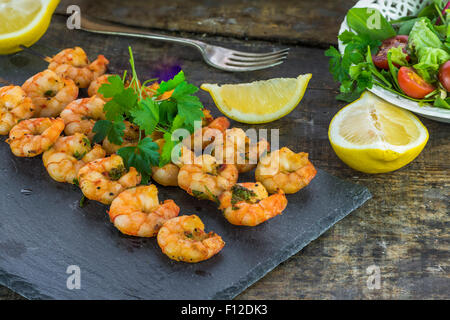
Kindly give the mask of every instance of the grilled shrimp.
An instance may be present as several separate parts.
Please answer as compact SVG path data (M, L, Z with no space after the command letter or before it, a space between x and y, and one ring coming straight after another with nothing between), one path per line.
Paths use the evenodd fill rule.
M253 170L261 156L267 152L270 147L269 143L266 140L262 139L257 143L253 143L241 128L234 128L226 130L226 131L223 139L218 139L214 141L213 152L214 156L223 163L235 164L240 174Z
M32 102L31 98L27 97L23 89L19 86L6 86L0 88L0 135L7 135L11 129L19 120L28 119L32 117L35 110L34 106Z
M139 127L135 125L128 121L124 121L126 127L124 133L123 139L123 143L121 145L117 145L111 142L110 142L107 137L103 142L103 147L107 154L113 154L117 152L117 150L123 147L133 146L137 146L139 142L139 131L140 131Z
M182 146L180 151L181 155L178 159L173 159L174 162L171 162L161 167L152 167L152 179L159 184L165 186L178 186L178 176L180 168L183 164L188 163L193 163L194 156L192 151L183 146ZM165 139L159 139L154 142L157 143L159 147L159 152L160 154L165 143Z
M59 182L65 182L73 184L78 184L77 176L79 169L83 167L86 163L105 157L106 153L99 145L95 145L93 149L89 140L84 134L78 133L71 136L60 137L51 148L43 153L43 162L50 176L55 180Z
M149 186L141 186L128 189L119 194L112 202L109 212L111 222L123 233L129 235L143 237L152 237L156 235L164 222L177 216L180 209L173 200L167 200L159 204L158 195L158 190L154 184Z
M178 176L178 185L190 194L200 199L207 199L217 201L217 197L223 192L231 189L232 186L236 184L238 177L238 169L232 164L225 164L219 165L214 157L210 155L203 155L196 158L193 164L186 164L181 167Z
M153 97L158 89L160 87L158 82L155 82L150 85L143 88L143 98L149 97ZM159 100L165 100L171 97L172 94L174 90L170 90L163 93L158 99Z
M231 190L225 192L219 197L220 203L219 209L223 211L225 218L232 224L246 226L256 226L282 213L282 211L287 207L287 200L284 192L280 190L276 193L270 196L264 186L260 183L248 182L250 183L240 183L233 186Z
M255 172L256 180L262 183L270 193L273 193L280 189L289 194L296 192L308 185L315 176L317 172L314 166L308 159L308 154L301 152L297 154L285 147L284 147L279 150L273 152L262 158L258 164Z
M141 177L135 168L131 167L128 173L121 157L117 155L111 155L113 156L92 161L83 166L78 172L78 179L80 187L84 195L89 199L98 201L104 204L110 204L116 196L126 189L134 187L141 182Z
M29 78L22 86L22 88L31 99L35 107L34 117L54 117L58 116L65 106L77 98L79 91L79 89L71 79L64 79L51 70L45 70Z
M64 129L64 123L63 119L37 118L24 120L15 125L10 131L9 138L6 142L9 143L12 153L19 157L33 157L42 153L51 147L56 141Z
M107 66L109 62L103 55L99 55L97 59L91 63L83 49L79 47L65 49L51 58L47 58L46 60L49 64L48 69L52 70L62 77L72 79L79 88L87 88L94 79L105 73Z
M88 95L91 97L96 95L97 96L102 99L102 100L107 101L111 100L113 98L105 98L102 94L98 93L98 90L103 84L108 83L108 77L113 76L110 74L104 74L94 79L90 84L88 90Z
M157 237L157 241L163 253L173 260L194 263L206 260L220 252L223 248L225 243L220 236L213 232L206 233L204 230L204 225L200 218L196 215L180 216L169 220L165 222L159 231Z
M219 117L208 123L208 120L203 121L202 123L207 125L197 130L189 137L183 140L183 144L187 147L196 152L198 151L194 149L201 147L202 151L204 149L216 139L221 138L230 125L229 120L225 117Z
M95 134L92 130L96 121L105 119L105 115L103 111L103 108L105 101L96 96L88 98L78 99L68 104L61 113L60 117L64 120L65 126L65 135L73 135L76 133L83 133L92 141Z
M152 167L152 179L159 184L165 186L178 186L178 179L179 167L171 162L161 167L158 166ZM159 148L158 152L161 154L165 141L164 139L159 139L154 142L158 144Z

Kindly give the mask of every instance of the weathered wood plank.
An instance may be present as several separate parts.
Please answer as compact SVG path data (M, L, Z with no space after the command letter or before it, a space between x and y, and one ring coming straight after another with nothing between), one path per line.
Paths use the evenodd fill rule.
M198 0L186 1L182 0L164 1L150 1L130 0L126 1L126 7L122 0L95 1L81 0L63 0L58 8L58 12L65 12L67 5L78 4L81 8L83 13L107 20L134 26L171 31L201 33L212 35L230 36L240 38L253 38L294 43L305 43L311 45L325 45L338 42L336 38L340 24L346 12L356 1L352 0L338 1L329 0L315 1L301 0L294 1L290 0L266 1L255 0L243 1L238 0L222 1L208 1Z
M205 65L196 50L156 42L114 37L106 37L74 31L67 36L63 19L56 16L49 31L36 47L48 55L62 48L82 45L92 56L102 53L111 59L111 70L119 72L127 65L127 46L131 45L134 49L138 72L145 77L151 77L155 69L164 63L179 62L192 82L198 85L204 82L235 83L282 76L289 77L308 72L314 73L310 87L299 107L286 117L267 126L281 129L281 143L294 149L308 151L312 160L318 167L343 178L368 186L374 197L371 201L342 221L298 254L281 265L238 297L240 299L300 299L304 298L357 299L403 298L408 299L448 299L450 286L449 271L449 178L450 166L445 157L450 151L450 126L423 119L430 133L430 141L420 156L411 164L397 172L379 175L365 175L347 168L336 156L328 143L327 132L329 121L342 105L334 100L336 87L327 71L327 59L323 55L323 50L293 46L287 62L275 68L258 72L233 74L213 69ZM270 42L258 41L246 41L216 37L206 37L208 41L219 43L239 49L256 50L266 50L274 45ZM366 268L374 264L381 268L381 290L368 290ZM199 94L205 106L212 107L212 99L204 92ZM4 288L0 297L12 299L18 297ZM36 68L45 68L31 56L28 61L15 61L15 63L37 63ZM213 114L219 113L213 106Z

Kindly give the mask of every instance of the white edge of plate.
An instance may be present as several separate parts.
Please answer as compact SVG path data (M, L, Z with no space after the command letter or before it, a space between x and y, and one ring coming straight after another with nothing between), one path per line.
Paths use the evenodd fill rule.
M430 119L437 121L446 123L450 123L450 110L433 107L428 104L422 106L417 102L407 99L401 96L391 92L375 84L371 89L367 89L379 97L399 107L403 108ZM347 23L346 16L342 23L339 31L339 35L343 32L350 29ZM342 55L345 49L345 45L338 39L338 49ZM354 8L368 6L364 3L359 2L355 4ZM373 7L378 9L376 5L373 5Z

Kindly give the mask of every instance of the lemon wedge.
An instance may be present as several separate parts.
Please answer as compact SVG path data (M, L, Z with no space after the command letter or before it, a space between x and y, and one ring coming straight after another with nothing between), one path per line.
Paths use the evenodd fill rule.
M232 119L240 122L253 124L270 122L278 119L290 113L299 103L303 97L307 87L308 83L311 78L311 74L300 75L296 78L278 78L241 84L227 84L223 85L211 84L202 84L200 88L210 93L216 105L222 113Z
M60 0L0 0L0 54L8 54L16 52L20 50L19 45L30 46L38 40L46 31L50 23L51 17Z
M382 173L396 170L408 164L418 156L425 146L429 137L427 129L414 114L408 111L392 105L369 92L364 92L360 98L342 109L335 115L330 124L328 133L330 142L338 157L345 163L353 169L367 173Z

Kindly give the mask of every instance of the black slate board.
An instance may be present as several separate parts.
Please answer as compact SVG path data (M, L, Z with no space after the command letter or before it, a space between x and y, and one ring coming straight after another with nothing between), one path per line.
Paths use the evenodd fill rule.
M55 182L48 176L40 158L25 159L13 157L8 146L2 139L0 143L0 264L0 283L28 298L83 299L227 299L235 296L282 262L297 252L371 197L366 188L340 180L320 170L317 176L309 186L296 194L288 196L288 207L283 214L257 227L251 228L230 225L221 215L212 202L196 200L177 188L159 188L161 200L171 198L182 208L181 214L197 213L205 223L207 230L214 230L226 240L226 245L220 254L209 260L198 264L187 264L172 261L162 254L155 240L129 237L121 235L108 220L105 206L92 201L82 208L78 207L81 193L75 186ZM78 265L81 270L81 290L68 290L66 286L68 275L66 271L69 265Z

